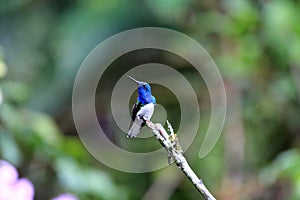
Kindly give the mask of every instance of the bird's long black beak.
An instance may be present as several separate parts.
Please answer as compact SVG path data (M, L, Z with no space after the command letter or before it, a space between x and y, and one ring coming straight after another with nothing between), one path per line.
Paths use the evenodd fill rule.
M126 76L135 82L139 85L143 84L143 82L139 81L138 81L132 77L128 75Z

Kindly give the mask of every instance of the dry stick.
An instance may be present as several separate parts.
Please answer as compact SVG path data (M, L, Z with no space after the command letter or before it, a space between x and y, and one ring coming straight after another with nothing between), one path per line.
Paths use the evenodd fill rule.
M165 148L169 155L169 164L171 164L171 159L173 159L176 165L180 168L193 184L197 190L201 193L206 200L215 200L214 196L211 194L204 184L202 180L197 177L197 176L191 168L188 163L184 156L183 156L181 148L178 142L178 139L172 128L171 124L167 121L168 127L169 130L171 134L169 135L162 125L158 123L154 124L154 123L150 121L146 121L146 124L148 127L159 141L164 148Z

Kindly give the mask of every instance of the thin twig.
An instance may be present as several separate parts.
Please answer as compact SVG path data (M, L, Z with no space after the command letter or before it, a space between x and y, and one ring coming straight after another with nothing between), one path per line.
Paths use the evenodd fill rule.
M164 148L165 148L169 155L175 163L183 172L189 179L193 184L197 190L201 193L206 200L215 200L214 196L211 194L204 184L202 180L198 178L198 177L191 168L182 153L182 150L179 144L178 139L172 128L171 124L167 121L169 132L170 130L170 137L168 134L161 124L158 123L154 124L154 123L150 121L146 121L146 124ZM168 163L171 164L171 162Z

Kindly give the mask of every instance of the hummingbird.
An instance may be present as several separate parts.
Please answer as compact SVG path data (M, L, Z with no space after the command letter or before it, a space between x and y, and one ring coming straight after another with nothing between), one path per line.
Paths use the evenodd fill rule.
M131 117L132 122L130 126L130 128L127 134L127 137L131 138L135 138L139 133L141 129L145 124L145 120L150 120L153 114L155 105L156 105L156 98L152 95L151 88L149 84L145 82L139 81L128 75L126 76L138 84L138 97L136 103L133 105Z

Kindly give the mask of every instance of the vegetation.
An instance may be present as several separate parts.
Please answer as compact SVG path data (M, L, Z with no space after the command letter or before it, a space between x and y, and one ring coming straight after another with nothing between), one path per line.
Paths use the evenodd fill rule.
M142 174L133 174L120 172L103 165L90 155L78 138L72 117L71 99L74 80L81 63L90 51L101 41L124 30L146 26L154 26L170 28L186 34L198 41L209 53L221 71L225 84L228 102L228 111L223 134L211 153L202 160L197 157L203 134L197 138L185 154L195 172L204 179L207 186L217 199L300 199L300 73L300 3L294 0L254 1L242 1L224 0L220 1L174 0L112 0L108 1L100 0L12 0L8 1L0 0L0 158L14 165L18 170L20 177L25 177L33 183L35 190L35 199L50 199L62 193L71 193L84 200L95 199L113 200L118 199L199 199L200 196L190 183L173 166L154 172ZM105 96L110 95L114 82L136 63L145 63L148 59L168 53L149 50L126 55L115 63L107 72L111 78L101 79L107 87L98 90L96 101L97 111L102 121L107 120L107 133L115 144L124 144L125 137L117 131L114 124L109 121L111 115L107 111L111 104L105 101ZM191 66L178 61L171 54L165 62L177 70L187 78L197 93L201 109L200 134L206 129L210 116L210 106L209 95L204 82ZM166 89L157 85L152 90L168 111L168 118L176 129L179 125L179 119L174 117L178 104ZM155 140L130 143L129 148L139 152L145 152L159 146Z

